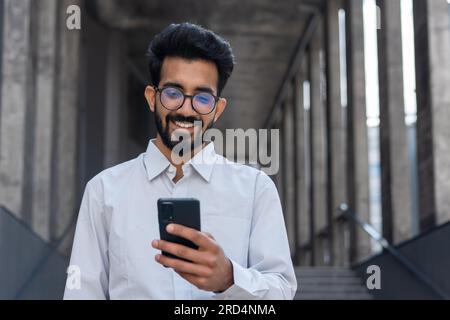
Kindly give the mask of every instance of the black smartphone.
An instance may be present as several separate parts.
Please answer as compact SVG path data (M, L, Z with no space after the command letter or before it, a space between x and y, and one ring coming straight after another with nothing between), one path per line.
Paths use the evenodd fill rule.
M160 234L160 239L163 240L183 245L195 249L199 247L189 240L171 234L166 231L167 225L172 223L182 225L199 231L201 230L200 219L200 204L199 200L192 198L162 198L157 201L158 209L158 214ZM189 260L183 259L162 250L162 255L190 262Z

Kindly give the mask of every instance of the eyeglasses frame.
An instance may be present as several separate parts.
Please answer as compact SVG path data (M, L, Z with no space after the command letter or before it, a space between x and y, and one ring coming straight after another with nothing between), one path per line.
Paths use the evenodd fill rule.
M155 86L153 87L156 93L160 92L159 93L159 100L161 104L166 110L173 111L180 110L178 109L182 108L186 100L186 98L190 98L191 100L191 108L196 112L199 114L204 115L208 115L210 114L216 109L218 101L220 100L220 97L216 96L213 94L209 92L200 92L193 95L188 95L183 92L180 88L173 86L168 86L160 88L159 88ZM171 88L179 90L183 95L183 101L178 108L174 109L170 109L166 107L162 101L162 96L161 94L163 90L167 89ZM200 94L201 93L207 93L214 97L215 102L213 107L210 112L206 113L201 113L197 111L193 104L193 100L196 95Z

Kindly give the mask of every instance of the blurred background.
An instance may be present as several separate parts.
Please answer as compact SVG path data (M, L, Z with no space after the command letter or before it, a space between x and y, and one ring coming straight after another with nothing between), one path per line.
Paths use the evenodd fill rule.
M104 169L133 158L144 151L149 139L155 136L154 121L142 94L148 81L145 53L151 38L170 23L193 22L213 30L231 43L237 60L236 68L223 95L230 103L217 126L221 130L238 128L280 129L281 139L269 147L280 149L280 171L273 176L282 200L292 255L299 282L297 299L449 299L450 294L450 116L450 5L448 0L181 0L0 0L0 299L58 299L62 297L78 210L86 182ZM381 273L381 289L367 290L367 266L378 265ZM70 4L81 7L81 30L69 30L66 25Z

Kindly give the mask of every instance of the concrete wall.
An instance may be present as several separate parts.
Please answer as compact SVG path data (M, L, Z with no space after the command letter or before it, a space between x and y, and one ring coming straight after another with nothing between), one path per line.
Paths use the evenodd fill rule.
M47 241L57 241L75 214L77 204L76 175L76 129L78 105L79 59L80 31L66 29L66 10L69 4L77 4L82 5L82 1L62 1L52 0L32 1L26 0L12 1L8 0L3 2L3 36L1 58L2 66L0 127L0 202L18 217L35 230Z
M0 147L0 202L47 241L56 244L63 236L65 240L60 246L60 251L66 255L70 254L74 224L86 182L104 169L130 159L145 150L147 139L151 137L153 124L145 105L144 94L145 84L132 80L136 78L129 71L126 33L113 30L93 20L83 5L83 1L37 0L4 0L3 7L1 70ZM82 9L81 30L70 30L66 28L67 6L77 3ZM141 128L149 128L141 134L142 139L136 139L137 118L142 122Z

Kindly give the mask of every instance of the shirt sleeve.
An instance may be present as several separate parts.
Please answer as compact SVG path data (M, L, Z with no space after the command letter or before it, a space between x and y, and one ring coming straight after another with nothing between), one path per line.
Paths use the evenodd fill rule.
M64 295L64 300L72 300L83 299L96 300L109 299L108 288L109 261L108 256L108 230L104 214L104 210L101 185L99 181L96 182L90 181L87 185L84 193L78 217L74 240ZM72 274L69 270L75 271Z
M297 282L291 258L285 223L277 190L272 180L262 172L257 176L252 223L249 245L248 267L242 266L230 259L233 265L234 285L225 291L215 295L213 299L229 299L238 300L242 299L251 300L255 299L276 300L293 300L297 289Z

